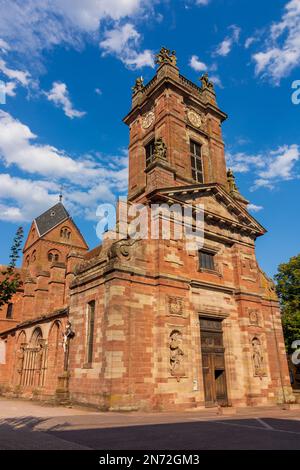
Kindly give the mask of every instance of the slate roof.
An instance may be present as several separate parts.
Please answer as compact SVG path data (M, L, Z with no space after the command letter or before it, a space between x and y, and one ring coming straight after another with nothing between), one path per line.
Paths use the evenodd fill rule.
M62 203L58 203L35 219L35 221L40 237L44 235L49 231L62 222L70 218L69 214L65 208Z

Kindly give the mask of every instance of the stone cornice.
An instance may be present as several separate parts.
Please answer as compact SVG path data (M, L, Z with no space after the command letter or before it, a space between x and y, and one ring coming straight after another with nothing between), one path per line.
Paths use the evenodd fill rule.
M13 328L7 330L0 333L0 338L5 339L8 335L17 331L20 329L27 328L43 322L48 322L52 320L60 317L67 316L69 313L69 307L67 307L55 311L47 315L45 315L32 319L24 321L20 323L16 326Z
M130 112L123 118L123 122L129 125L135 118L139 114L143 113L143 107L148 105L148 100L152 95L161 91L161 89L170 85L178 89L187 96L193 96L194 100L206 111L210 112L218 117L222 122L226 120L228 116L215 105L209 102L202 101L202 89L181 75L178 75L178 79L175 80L173 76L166 75L159 79L156 74L151 81L146 85L140 93L140 98L139 102L135 104Z
M222 292L232 295L235 293L235 288L216 284L214 284L202 281L195 280L191 280L189 285L193 288L200 288L205 289Z

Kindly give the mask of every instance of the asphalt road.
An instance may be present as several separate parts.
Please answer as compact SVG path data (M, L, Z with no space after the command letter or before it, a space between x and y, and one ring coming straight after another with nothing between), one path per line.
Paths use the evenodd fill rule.
M215 410L190 411L177 413L104 413L78 408L51 407L26 401L0 399L0 450L31 449L75 450L84 449L107 450L198 450L221 449L300 449L300 410L283 410L279 408L257 408L239 410L233 416L219 416Z

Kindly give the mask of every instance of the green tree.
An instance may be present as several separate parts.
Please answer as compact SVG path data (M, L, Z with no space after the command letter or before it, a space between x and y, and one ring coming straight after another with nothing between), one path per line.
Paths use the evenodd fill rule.
M300 340L300 254L291 258L287 263L281 264L278 268L278 273L274 276L277 284L276 289L280 300L282 311L282 319L286 348L289 354L292 352L291 346L294 340Z
M2 278L0 282L0 308L4 305L9 303L13 296L17 291L20 285L21 281L19 273L15 271L17 261L19 257L19 253L21 248L24 232L22 227L19 227L14 238L10 254L10 262L4 271L1 272Z

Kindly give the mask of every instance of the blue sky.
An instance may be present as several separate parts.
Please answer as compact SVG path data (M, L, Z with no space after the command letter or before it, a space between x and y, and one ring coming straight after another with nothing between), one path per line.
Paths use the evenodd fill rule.
M218 104L230 117L223 127L228 163L235 171L240 192L250 200L252 213L268 230L268 234L257 241L257 255L262 268L270 275L275 274L278 264L299 252L299 212L300 106L292 103L292 83L300 78L300 0L265 1L227 0L52 0L0 0L0 77L6 90L6 103L0 104L0 262L7 262L10 244L17 227L22 224L27 229L31 220L57 201L61 184L64 188L65 204L84 234L91 248L98 244L95 229L97 221L95 214L98 204L113 201L120 194L127 194L127 159L128 131L122 120L129 110L131 99L131 87L141 74L147 82L154 74L154 55L163 45L176 50L181 73L196 82L204 71L208 71L216 87Z

